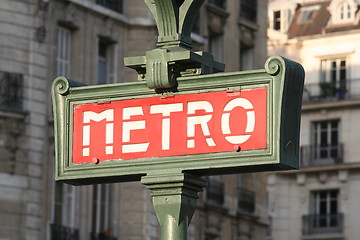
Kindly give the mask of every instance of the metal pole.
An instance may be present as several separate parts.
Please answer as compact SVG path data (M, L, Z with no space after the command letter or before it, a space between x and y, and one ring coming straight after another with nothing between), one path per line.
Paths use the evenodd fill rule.
M202 191L203 187L207 186L207 181L197 176L181 173L177 174L167 175L149 175L142 178L141 183L151 190L151 194L155 211L160 225L160 240L187 240L187 230L195 210L196 206L196 201L198 198L198 192Z

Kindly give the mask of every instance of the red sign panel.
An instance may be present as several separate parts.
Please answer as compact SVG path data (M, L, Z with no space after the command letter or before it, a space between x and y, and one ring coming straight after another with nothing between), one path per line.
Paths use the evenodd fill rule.
M265 149L267 144L267 119L267 88L254 88L231 93L225 91L195 94L177 95L164 98L157 97L117 101L106 103L95 103L74 105L73 145L72 160L75 164L97 161L134 159L208 153L227 152L237 150Z

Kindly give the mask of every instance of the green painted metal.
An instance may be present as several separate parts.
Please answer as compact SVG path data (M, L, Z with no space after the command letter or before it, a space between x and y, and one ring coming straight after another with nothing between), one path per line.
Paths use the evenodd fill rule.
M146 52L146 56L134 57L125 58L125 66L135 69L139 74L138 80L142 80L146 81L149 88L156 89L166 89L176 87L176 79L181 76L192 74L198 75L224 71L225 65L221 63L214 61L211 54L204 52L195 52L191 50L191 32L194 20L204 0L145 0L145 2L153 14L156 22L159 34L158 41L158 48Z
M146 176L141 179L141 183L151 190L151 194L155 211L157 215L160 225L160 240L172 240L187 239L187 229L195 210L198 197L197 193L203 190L201 189L207 186L207 181L195 175L186 174L180 173L182 174L164 175L154 175Z
M301 103L304 80L304 71L301 65L279 56L270 57L265 64L265 69L243 72L207 74L224 71L224 65L213 60L211 54L204 52L195 52L191 50L191 32L192 24L204 0L144 0L153 14L158 28L158 48L146 52L145 56L125 58L125 65L138 71L139 82L93 86L87 86L59 77L53 82L52 91L55 131L56 164L55 179L76 185L140 180L151 192L155 211L159 220L162 240L174 240L187 239L187 228L195 211L197 195L208 183L198 176L207 175L290 169L299 168L299 139ZM267 95L267 145L265 149L227 152L164 157L123 160L116 159L100 162L76 164L72 162L72 144L74 105L92 103L104 103L132 99L138 99L171 95L195 94L220 91L237 92L253 88L267 88Z
M155 19L157 26L159 35L158 38L158 46L182 46L186 48L191 48L191 32L193 24L195 17L198 13L202 4L203 4L204 0L144 0L151 11Z
M199 76L181 77L177 79L177 88L167 93L162 93L149 89L144 81L129 83L114 84L95 86L83 86L61 77L55 80L52 87L52 94L54 110L56 153L56 179L76 184L92 184L90 183L140 180L141 176L155 174L159 172L178 173L187 172L195 174L205 175L288 169L298 168L299 146L299 133L301 104L304 76L303 68L297 63L278 56L272 56L265 62L265 69L245 72L221 73ZM260 87L268 87L267 112L267 149L190 155L156 158L133 159L124 161L116 159L95 164L91 163L77 164L72 163L72 151L73 105L78 104L108 102L121 100L157 97L171 93L172 95L193 94L208 92L242 90Z

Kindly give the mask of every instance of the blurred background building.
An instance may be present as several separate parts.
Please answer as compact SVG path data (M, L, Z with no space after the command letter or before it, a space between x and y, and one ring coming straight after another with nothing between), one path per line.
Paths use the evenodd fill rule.
M360 177L359 119L360 109L360 2L354 0L292 1L276 0L269 3L269 14L268 44L269 54L279 54L295 60L304 66L306 73L303 101L301 131L301 162L302 168L298 171L270 174L268 179L269 207L270 216L272 220L271 235L270 239L276 240L301 239L359 239L360 233L360 216L358 212Z
M74 187L53 181L54 158L53 119L51 108L50 87L53 79L60 75L89 85L136 81L136 71L124 68L123 57L142 55L148 50L155 48L157 33L153 18L143 0L2 0L0 6L0 240L71 240L158 239L159 229L148 190L138 182ZM226 71L245 70L263 68L266 58L267 0L207 0L204 4L194 26L192 37L194 49L210 51L216 60L226 63ZM198 207L189 231L189 239L217 240L224 239L265 239L268 224L267 214L266 178L263 173L209 177L209 187L199 195ZM340 183L345 183L352 176L349 170L339 171ZM321 178L328 182L337 170L333 170ZM330 124L338 124L330 129L338 129L341 123L337 120ZM328 194L340 194L338 189ZM347 148L344 141L344 150L358 150ZM303 173L301 177L306 179L307 174Z

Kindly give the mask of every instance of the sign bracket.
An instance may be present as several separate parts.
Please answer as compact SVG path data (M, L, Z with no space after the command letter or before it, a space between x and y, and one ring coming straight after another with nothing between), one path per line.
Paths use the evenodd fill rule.
M207 52L195 52L191 50L191 32L194 21L204 0L144 0L151 11L155 19L159 35L158 37L157 48L146 52L145 56L128 57L124 59L125 65L137 71L138 75L138 80L142 81L146 81L147 85L150 89L167 89L176 88L177 84L177 78L183 76L208 74L224 71L225 65L214 60L212 55Z

